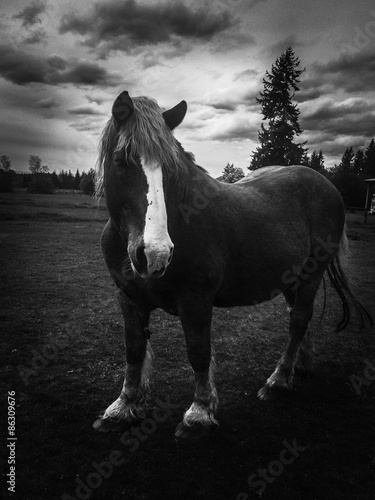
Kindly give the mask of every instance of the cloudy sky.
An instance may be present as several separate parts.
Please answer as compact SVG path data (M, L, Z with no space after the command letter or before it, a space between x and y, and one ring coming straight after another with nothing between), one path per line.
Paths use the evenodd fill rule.
M178 0L79 0L0 0L0 155L8 154L16 171L27 171L29 154L39 155L51 170L87 170L95 165L99 136L109 116L113 100L124 89L132 96L147 95L156 99L163 108L172 107L184 98L188 104L188 112L184 122L175 132L185 148L195 153L197 162L218 176L228 161L245 170L258 143L257 134L262 118L255 99L263 88L262 79L278 56L290 45L306 68L296 97L301 112L300 121L304 132L300 140L308 140L309 151L322 149L329 167L338 162L347 146L366 147L375 133L375 6L373 0Z

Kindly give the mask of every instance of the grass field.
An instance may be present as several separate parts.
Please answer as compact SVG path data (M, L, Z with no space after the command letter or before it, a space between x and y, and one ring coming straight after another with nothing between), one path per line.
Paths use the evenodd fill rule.
M97 434L92 428L93 421L118 395L122 384L124 354L121 317L114 295L115 288L106 270L101 254L99 238L107 217L104 205L97 207L90 197L77 195L33 195L21 193L0 194L1 304L1 362L2 434L1 451L5 466L2 471L2 498L36 499L181 500L245 500L249 498L301 500L370 500L375 496L375 331L369 328L359 332L354 324L338 334L332 332L340 312L340 305L334 292L329 287L325 317L320 323L324 292L319 293L312 323L317 353L314 373L296 380L294 391L278 402L260 402L256 392L272 372L285 343L289 316L282 298L254 307L214 310L213 342L217 363L216 381L220 399L218 431L199 441L175 442L174 429L192 400L193 374L186 358L182 330L177 319L157 310L153 315L151 325L155 365L152 388L152 399L155 405L162 405L162 417L144 424L137 439L125 441L120 434ZM348 233L351 250L350 273L363 301L375 317L375 217L370 217L366 227L360 214L348 214ZM7 491L8 455L6 428L7 391L15 391L16 432L15 460L16 495Z

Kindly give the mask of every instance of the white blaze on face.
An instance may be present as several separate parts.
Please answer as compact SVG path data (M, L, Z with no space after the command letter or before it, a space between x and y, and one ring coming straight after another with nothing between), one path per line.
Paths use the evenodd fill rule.
M167 226L167 215L164 195L163 182L163 175L161 166L156 163L148 163L148 165L142 157L142 167L148 182L149 189L147 195L148 206L146 216L144 234L145 253L148 264L148 270L149 274L160 270L168 265L173 248L173 244L169 236Z

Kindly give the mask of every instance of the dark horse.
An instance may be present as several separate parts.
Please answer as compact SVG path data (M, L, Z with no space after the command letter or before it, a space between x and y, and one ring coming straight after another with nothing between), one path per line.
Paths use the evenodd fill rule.
M282 389L291 389L296 363L305 366L311 362L312 355L306 331L313 312L313 303L325 271L342 299L344 315L338 329L345 328L349 319L348 295L365 321L367 313L353 296L340 263L347 247L344 206L340 194L326 178L309 168L301 166L263 168L234 184L223 183L209 176L205 170L195 164L193 156L184 151L171 132L184 118L187 106L184 101L164 113L155 100L145 97L130 98L127 92L123 92L114 103L111 117L103 133L98 164L99 192L103 187L110 218L103 232L101 242L106 265L119 290L119 300L125 323L126 367L124 384L120 395L94 424L94 428L103 431L117 429L124 423L131 424L144 418L152 357L148 328L150 312L159 307L179 317L185 334L188 358L195 373L196 387L193 401L176 430L176 437L199 435L217 426L215 414L219 402L214 382L210 334L213 307L245 306L259 303L283 294L290 309L289 343L274 371L258 394L261 399L270 399Z

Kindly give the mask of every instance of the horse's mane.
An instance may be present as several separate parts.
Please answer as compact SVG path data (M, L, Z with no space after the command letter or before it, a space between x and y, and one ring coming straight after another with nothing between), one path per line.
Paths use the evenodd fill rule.
M132 99L134 111L118 131L113 116L108 122L102 134L99 146L99 155L96 170L96 193L100 196L104 188L105 166L106 160L116 151L124 150L125 158L135 162L137 154L147 162L156 162L162 165L167 174L177 174L188 163L193 164L198 168L203 169L194 164L194 156L190 153L186 153L165 122L162 110L154 99L146 97L136 97Z

